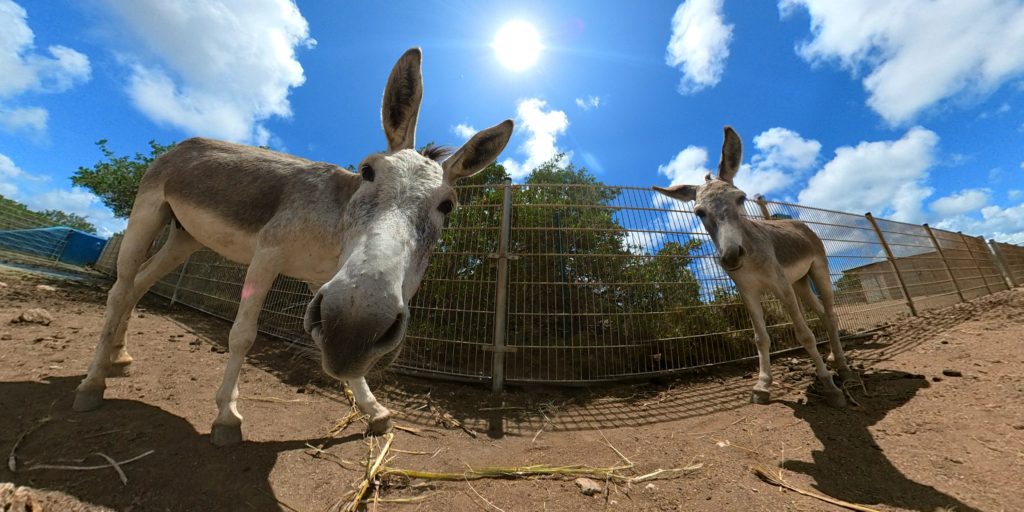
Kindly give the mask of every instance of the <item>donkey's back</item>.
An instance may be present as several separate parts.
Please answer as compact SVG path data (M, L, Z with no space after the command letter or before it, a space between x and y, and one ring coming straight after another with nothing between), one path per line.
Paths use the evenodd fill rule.
M319 199L337 197L338 188L351 181L353 174L334 164L314 161L261 148L202 138L191 138L180 143L154 162L140 183L140 195L156 193L163 196L177 216L180 209L196 208L214 214L238 228L251 232L257 231L287 206L301 206L307 208Z

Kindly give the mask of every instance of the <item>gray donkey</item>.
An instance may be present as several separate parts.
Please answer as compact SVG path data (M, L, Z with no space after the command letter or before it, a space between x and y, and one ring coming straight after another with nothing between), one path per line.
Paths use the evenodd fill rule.
M476 134L441 164L448 152L432 148L421 153L415 150L415 132L422 95L421 51L416 47L405 52L391 71L383 96L382 119L388 151L367 155L354 174L337 166L262 149L199 138L186 140L153 162L142 179L117 260L117 278L108 296L104 326L88 374L77 390L73 408L81 412L101 406L107 375L123 373L132 361L125 348L125 333L132 308L151 285L204 245L233 261L248 265L237 314L229 335L229 356L223 381L215 397L219 412L212 426L211 441L218 446L238 443L242 440L237 381L244 357L254 342L259 312L275 278L281 273L307 282L314 296L306 308L303 325L321 352L324 372L349 383L359 409L370 416L369 433L378 434L391 430L390 412L376 401L364 378L372 366L390 363L397 355L409 321L409 303L419 286L446 217L458 203L453 183L478 172L499 156L514 130L511 119ZM167 242L147 260L152 241L169 222L172 227Z
M678 185L667 188L653 187L656 191L681 201L695 201L693 211L699 217L718 251L720 264L735 283L752 321L759 358L759 377L753 391L751 401L758 404L768 404L772 379L769 356L770 344L760 299L763 290L770 289L780 301L793 322L797 337L814 362L828 404L834 407L845 407L846 401L843 393L832 380L832 376L817 349L814 335L808 327L797 299L817 313L827 327L832 356L841 380L852 378L853 374L847 364L839 337L827 257L822 241L806 224L793 220L757 220L744 217L742 210L747 195L733 185L733 179L740 168L742 153L741 139L728 125L724 130L724 141L717 178L707 174L703 185ZM822 297L820 302L811 289L812 281Z

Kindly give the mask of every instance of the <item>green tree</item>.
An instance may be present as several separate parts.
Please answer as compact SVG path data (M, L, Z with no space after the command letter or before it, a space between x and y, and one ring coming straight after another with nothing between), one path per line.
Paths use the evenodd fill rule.
M54 209L49 209L38 213L56 224L73 228L82 231L95 234L97 232L96 227L83 216L73 213L69 213Z
M152 140L149 141L150 154L136 153L133 157L116 155L107 145L109 141L102 139L96 143L105 158L89 168L80 166L71 179L73 184L89 189L102 200L105 205L112 210L115 216L126 219L130 214L141 178L152 161L173 147L174 143L162 145Z

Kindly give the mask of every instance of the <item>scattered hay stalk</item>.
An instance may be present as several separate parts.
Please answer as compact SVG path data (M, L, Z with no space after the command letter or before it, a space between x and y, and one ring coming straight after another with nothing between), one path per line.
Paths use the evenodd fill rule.
M750 466L750 470L767 483L780 486L806 496L815 498L841 507L860 512L880 512L876 509L873 509L865 506L841 500L812 491L799 488L785 480L782 470L778 468L774 470L762 464L759 463L754 465Z

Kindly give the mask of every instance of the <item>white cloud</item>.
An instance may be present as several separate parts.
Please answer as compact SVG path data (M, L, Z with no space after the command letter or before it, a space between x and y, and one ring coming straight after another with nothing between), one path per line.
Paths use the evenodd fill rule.
M803 138L797 133L786 128L774 127L754 137L753 141L758 153L754 154L749 165L743 165L735 179L736 186L750 194L770 194L787 189L813 167L817 160L821 150L821 145L817 140Z
M590 95L585 98L576 98L575 101L577 107L585 111L593 109L599 108L601 104L601 98L597 96Z
M136 107L155 122L175 126L191 134L199 134L243 142L266 143L272 136L261 123L272 117L291 117L288 95L291 88L301 86L305 80L303 69L295 55L296 46L314 46L315 41L309 37L307 23L292 0L223 0L183 4L158 0L123 2L108 0L107 4L136 36L149 53L129 52L125 60L131 69L126 89Z
M519 180L529 175L536 167L553 158L560 153L565 153L567 159L571 159L571 153L561 150L557 145L557 137L565 133L569 125L569 121L565 112L553 109L545 110L547 106L546 102L537 98L527 98L519 101L517 105L517 131L526 131L526 139L517 151L527 157L521 162L508 158L501 162L513 180Z
M461 123L451 128L452 132L462 139L467 140L477 133L476 129L470 125Z
M911 122L919 113L943 100L962 95L975 96L987 94L1024 72L1024 52L1011 49L1024 47L1024 4L1016 0L904 0L896 2L879 0L837 2L828 0L780 0L779 8L784 17L800 7L806 8L810 16L812 37L797 48L801 56L812 63L838 61L841 66L855 73L865 69L870 70L861 82L869 94L867 104L891 124Z
M756 151L750 159L751 164L743 164L735 179L736 186L749 194L768 194L784 190L792 185L816 163L822 145L816 140L803 138L797 133L781 127L774 127L754 137L754 147ZM658 172L671 180L671 185L703 183L705 175L710 172L716 175L717 169L708 168L708 153L706 149L695 146L689 146L681 151L667 164L659 166Z
M1016 189L1012 189L1007 191L1007 198L1011 200L1017 200L1024 197L1024 190Z
M0 128L7 132L25 131L38 136L46 132L48 117L48 110L38 107L26 107L6 108L0 105Z
M46 131L47 111L39 107L15 107L9 105L10 100L24 93L60 93L89 80L91 76L91 67L87 56L73 49L59 45L52 45L46 48L47 54L36 52L34 44L35 35L27 23L28 15L25 9L11 0L0 0L0 50L0 129L11 132L24 130L39 136Z
M900 139L892 141L862 142L855 147L844 146L836 149L834 158L810 179L806 188L799 193L799 202L806 205L851 212L873 211L877 216L905 222L923 222L922 201L934 191L924 184L930 167L935 164L938 135L919 126L911 129Z
M723 0L687 0L678 7L672 19L672 34L666 51L666 64L681 69L683 76L679 85L679 92L683 94L695 93L705 88L714 86L720 82L729 53L729 45L732 38L733 25L726 25L722 14Z
M988 204L991 194L991 190L987 189L966 189L938 199L931 203L930 209L937 214L946 217L954 216L977 210Z
M689 184L699 184L704 182L706 174L712 171L707 168L708 153L705 148L694 146L689 146L681 150L669 163L658 166L658 173L663 175L670 179L670 185Z
M0 153L0 195L8 197L12 197L17 195L19 188L12 182L17 178L21 177L25 174L10 158Z
M982 235L987 239L994 239L998 241L1024 245L1024 204L1005 208L993 205L982 208L980 218L964 215L960 215L945 219L935 224L935 227L952 231L959 231L974 236Z

